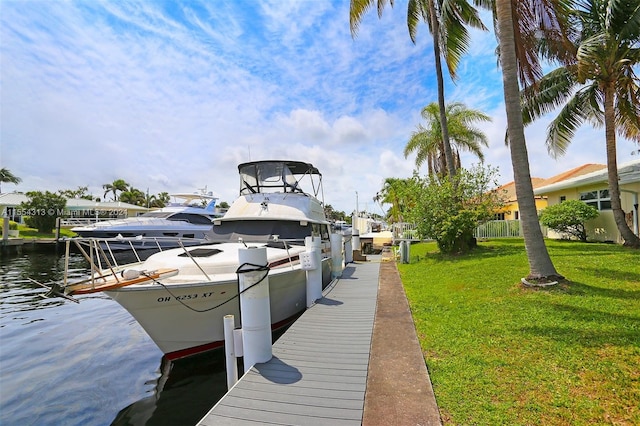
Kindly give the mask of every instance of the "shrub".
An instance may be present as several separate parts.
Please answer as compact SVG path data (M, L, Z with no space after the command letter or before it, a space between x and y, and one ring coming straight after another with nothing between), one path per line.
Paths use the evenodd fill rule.
M453 180L431 178L422 182L417 205L411 212L411 219L416 223L419 235L423 238L430 237L436 241L441 252L446 253L455 253L466 252L475 246L474 231L480 222L486 221L493 216L496 209L501 206L501 201L495 191L491 191L491 187L496 185L495 178L498 169L484 168L478 166L469 170L461 169Z
M30 227L34 228L43 233L51 233L56 223L56 217L63 215L66 204L66 198L51 192L32 191L26 193L30 200L20 204L20 209L28 215L25 219L26 224Z
M587 241L587 235L585 225L586 221L596 218L599 214L598 210L591 206L579 200L570 200L554 205L545 208L540 215L540 222L544 225L560 233L578 238L581 241Z

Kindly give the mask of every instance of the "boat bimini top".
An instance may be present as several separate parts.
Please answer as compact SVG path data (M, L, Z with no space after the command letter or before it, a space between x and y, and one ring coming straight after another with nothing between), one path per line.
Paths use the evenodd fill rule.
M323 197L322 190L322 176L318 169L309 163L294 161L268 160L243 163L238 166L240 177L240 195L246 195L260 193L298 193L311 195L322 201Z

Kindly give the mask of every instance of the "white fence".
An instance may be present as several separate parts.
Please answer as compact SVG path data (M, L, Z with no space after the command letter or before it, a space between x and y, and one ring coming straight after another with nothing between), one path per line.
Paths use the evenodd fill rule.
M474 232L474 237L479 239L494 238L498 238L521 237L520 220L492 220L479 225Z
M414 223L402 223L395 223L391 224L391 231L393 235L394 240L418 240L417 227Z
M493 220L484 223L477 227L473 236L479 239L496 238L522 238L523 236L519 220ZM547 227L540 225L543 236L547 237Z
M479 239L498 238L523 238L519 220L492 220L479 225L474 232L474 237ZM415 224L409 223L395 223L391 225L394 240L418 240L417 228ZM547 237L547 228L541 225L543 236Z

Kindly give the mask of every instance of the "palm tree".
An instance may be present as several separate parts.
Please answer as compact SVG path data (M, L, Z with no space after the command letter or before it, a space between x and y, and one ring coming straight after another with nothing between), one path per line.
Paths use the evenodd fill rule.
M499 55L503 76L503 86L507 119L507 131L517 199L519 205L521 226L530 269L527 279L554 279L562 277L556 270L546 248L538 219L531 179L519 93L519 76L524 83L535 79L541 73L537 55L541 46L547 48L547 55L562 56L563 51L561 47L565 37L563 14L567 5L560 0L551 3L547 0L488 0L482 2L484 7L494 7L494 17L499 45ZM542 45L539 39L539 35L545 35L547 44Z
M404 213L409 209L415 206L417 196L419 192L419 187L420 181L416 174L411 178L404 179L398 178L386 178L383 184L383 188L377 193L373 200L382 204L392 204L386 216L391 222L398 223L404 222Z
M21 183L22 179L16 176L10 171L6 168L1 168L0 171L0 194L1 192L1 183L11 183L16 184Z
M444 155L444 146L439 117L439 106L435 102L424 107L421 114L426 121L426 126L419 125L418 130L413 133L404 150L405 158L412 153L416 153L416 168L420 167L427 162L429 175L440 176L447 174L447 169ZM473 123L477 121L490 122L491 118L479 110L469 109L462 103L456 102L446 106L446 114L451 144L454 155L454 172L461 168L459 151L464 150L474 153L482 162L484 158L481 147L488 147L488 140L482 131L473 127Z
M575 13L575 27L580 30L576 37L572 56L566 60L556 69L550 72L522 92L524 121L528 123L562 104L559 114L549 125L546 143L550 154L555 157L563 155L578 128L587 120L599 128L604 124L605 131L609 193L611 200L611 207L616 225L627 246L640 247L640 241L627 224L621 204L617 167L616 132L640 143L640 80L633 70L640 61L640 3L609 0L582 1Z
M117 179L111 183L103 184L102 186L105 191L103 197L106 198L106 195L111 192L113 195L112 197L114 202L118 200L117 193L118 191L123 192L127 191L129 187L128 183L122 179Z
M471 6L466 0L408 0L408 8L407 23L411 40L415 43L418 24L422 21L426 22L432 35L437 83L440 127L442 133L443 149L449 177L453 177L455 171L453 153L450 144L445 105L444 84L441 61L441 56L445 58L451 77L456 79L456 69L460 58L469 48L469 36L466 25L485 30L486 28L479 18L477 10ZM351 0L350 9L350 25L352 36L356 35L359 24L364 13L374 4L376 0ZM380 17L387 0L377 0L377 10ZM393 0L388 1L393 8Z
M119 197L120 201L140 206L145 206L147 201L146 194L140 190L132 187L122 192Z

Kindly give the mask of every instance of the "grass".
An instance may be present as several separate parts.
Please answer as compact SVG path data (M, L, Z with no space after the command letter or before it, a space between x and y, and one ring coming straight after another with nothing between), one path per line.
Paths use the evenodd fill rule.
M536 290L521 287L520 281L529 271L523 240L505 240L481 242L477 250L468 255L446 256L438 253L434 243L420 243L411 247L412 263L398 265L444 424L467 425L590 425L599 424L640 425L640 252L615 245L547 240L547 246L556 269L568 279L552 289Z
M50 233L46 233L40 232L36 229L27 227L26 225L18 225L19 234L20 238L29 239L55 238L55 230ZM66 228L60 228L60 237L73 237L78 235Z

